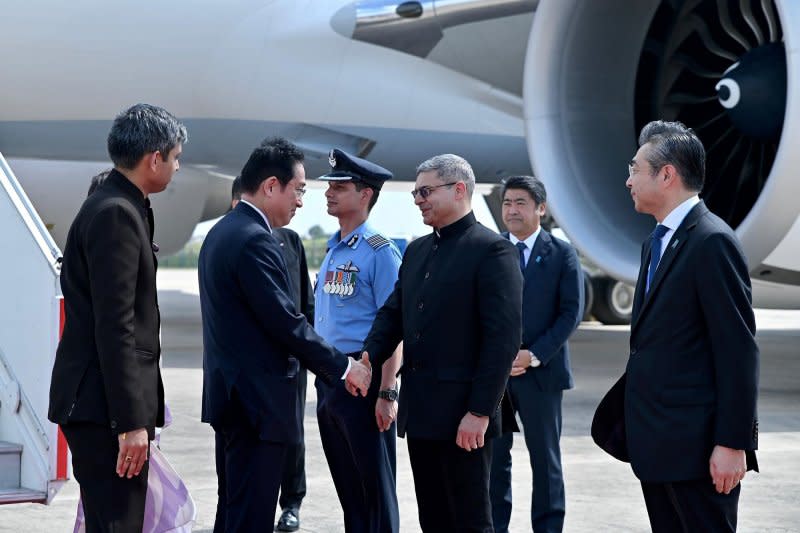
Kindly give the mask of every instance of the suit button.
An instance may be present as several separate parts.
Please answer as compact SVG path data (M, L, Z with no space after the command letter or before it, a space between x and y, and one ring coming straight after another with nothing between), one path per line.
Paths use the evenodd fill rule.
M430 276L430 272L426 272L424 276L424 279L428 279Z
M117 425L116 421L112 420L110 423L110 427L113 429L114 429L118 426Z
M433 245L432 249L434 250L432 251L436 251L438 249L438 245Z
M421 310L423 310L424 306L424 303L422 302L421 301L418 305L418 309Z
M630 355L633 356L635 356L637 353L637 349L633 348L630 351Z
M419 332L416 332L414 336L414 337L416 340L420 339L420 335L421 336Z

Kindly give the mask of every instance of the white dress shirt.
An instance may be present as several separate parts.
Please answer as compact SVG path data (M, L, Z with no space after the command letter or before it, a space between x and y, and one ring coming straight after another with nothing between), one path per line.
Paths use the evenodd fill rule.
M272 233L272 229L268 219L267 218L263 211L258 208L253 204L246 200L242 199L239 201L249 206L257 212L264 220L267 226L269 232Z
M668 245L674 234L677 229L694 206L698 204L700 200L698 195L694 195L677 206L665 217L661 224L669 228L661 240L661 253L659 261L664 255Z
M541 226L539 226L535 232L528 237L523 241L514 236L513 234L509 233L509 238L512 244L516 246L517 242L523 242L526 246L523 254L525 265L526 267L529 260L534 246L537 239L541 231Z

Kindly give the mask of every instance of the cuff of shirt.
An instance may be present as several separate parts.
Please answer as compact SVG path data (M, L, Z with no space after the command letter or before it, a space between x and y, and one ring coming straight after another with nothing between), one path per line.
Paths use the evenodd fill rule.
M352 359L351 357L347 357L347 367L344 373L341 377L341 380L345 380L347 376L348 375L352 365Z

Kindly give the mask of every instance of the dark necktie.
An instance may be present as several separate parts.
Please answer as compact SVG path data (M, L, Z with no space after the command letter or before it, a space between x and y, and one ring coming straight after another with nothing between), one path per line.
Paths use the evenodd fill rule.
M646 292L649 292L650 287L655 275L661 257L662 239L669 229L668 227L658 224L651 236L651 245L650 262L647 279Z
M524 253L527 248L526 244L521 241L519 241L515 244L519 251L519 255L520 265L521 271L524 271L525 267L525 258Z

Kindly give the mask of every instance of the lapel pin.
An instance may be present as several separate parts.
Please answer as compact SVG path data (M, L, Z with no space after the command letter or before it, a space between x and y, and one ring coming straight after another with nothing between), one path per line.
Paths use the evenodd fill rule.
M671 248L675 249L677 246L679 242L677 239L673 242L673 243L671 247Z
M537 264L541 262L541 256L537 256L535 260L535 261Z

